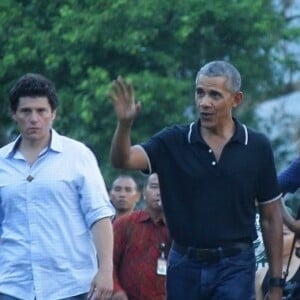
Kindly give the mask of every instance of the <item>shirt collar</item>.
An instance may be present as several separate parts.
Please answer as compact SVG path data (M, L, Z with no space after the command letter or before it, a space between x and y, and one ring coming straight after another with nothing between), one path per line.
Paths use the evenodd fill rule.
M145 209L142 211L140 211L139 220L138 220L140 223L145 222L151 222L149 221L153 222L147 210ZM165 224L164 220L162 219L158 222L157 222L158 224L162 223Z
M54 129L51 129L52 134L51 136L51 140L49 148L53 151L56 152L63 152L63 149L62 136L57 133Z
M235 124L235 132L231 139L231 141L235 141L242 144L247 145L248 143L248 130L246 126L238 121L237 119L233 117L233 120ZM190 144L196 143L198 142L205 143L205 142L202 137L199 129L201 125L201 123L200 119L196 122L194 122L189 125L189 129L187 137Z
M18 148L22 138L20 134L15 140L7 145L2 149L3 151L2 153L3 157L10 158L12 158L15 154ZM50 149L55 152L61 152L63 151L62 140L60 135L53 129L51 129L51 139L50 144L48 149Z

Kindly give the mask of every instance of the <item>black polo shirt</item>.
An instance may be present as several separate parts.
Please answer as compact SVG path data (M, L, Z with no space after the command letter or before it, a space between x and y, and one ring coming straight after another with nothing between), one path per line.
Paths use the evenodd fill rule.
M175 125L164 129L152 137L146 142L141 144L149 160L149 171L158 173L160 184L162 200L168 226L172 238L181 245L199 247L213 247L236 241L252 241L256 238L255 219L255 199L260 203L276 200L280 195L271 145L264 135L248 128L234 119L236 126L235 133L225 146L218 163L215 158L213 152L200 135L200 121L187 125Z

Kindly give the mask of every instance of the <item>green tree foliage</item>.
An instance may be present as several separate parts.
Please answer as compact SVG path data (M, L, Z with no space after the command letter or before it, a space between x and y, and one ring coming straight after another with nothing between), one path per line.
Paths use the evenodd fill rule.
M0 0L0 55L1 130L3 136L10 136L13 128L7 113L7 92L13 81L26 72L38 72L44 74L55 82L60 96L59 112L55 127L62 133L83 141L93 149L106 176L110 177L113 172L108 161L108 152L115 125L115 119L112 106L107 97L107 91L111 81L120 74L133 81L138 98L142 103L142 111L134 127L133 142L141 141L163 127L176 122L185 122L195 117L192 108L193 102L194 79L199 66L208 61L218 59L227 59L239 68L244 78L243 87L250 103L261 100L282 86L282 74L277 72L279 63L281 70L286 68L287 61L279 59L278 45L291 37L285 18L272 5L272 1L264 0L215 0L211 1L199 0L138 0L63 0L42 1L38 0Z

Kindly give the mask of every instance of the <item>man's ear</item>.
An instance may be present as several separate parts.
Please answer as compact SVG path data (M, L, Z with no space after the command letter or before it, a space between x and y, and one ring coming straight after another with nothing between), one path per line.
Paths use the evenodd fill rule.
M12 110L10 110L10 115L13 120L16 121L16 112Z
M56 117L56 110L57 109L53 110L52 115L52 121L54 121Z
M239 92L236 92L234 96L233 106L231 107L238 107L241 103L243 100L243 94L240 90Z
M142 196L142 193L141 192L137 192L136 198L136 202L137 204L140 200ZM143 197L144 197L144 196L143 195Z

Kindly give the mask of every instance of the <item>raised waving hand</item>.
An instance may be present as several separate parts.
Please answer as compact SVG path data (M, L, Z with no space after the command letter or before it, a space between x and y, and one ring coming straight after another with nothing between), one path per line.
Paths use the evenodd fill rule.
M131 83L126 82L121 76L117 76L119 77L113 81L111 88L109 92L109 96L114 106L115 112L117 116L119 122L133 122L139 112L141 108L140 102L135 102L135 96L134 89Z

